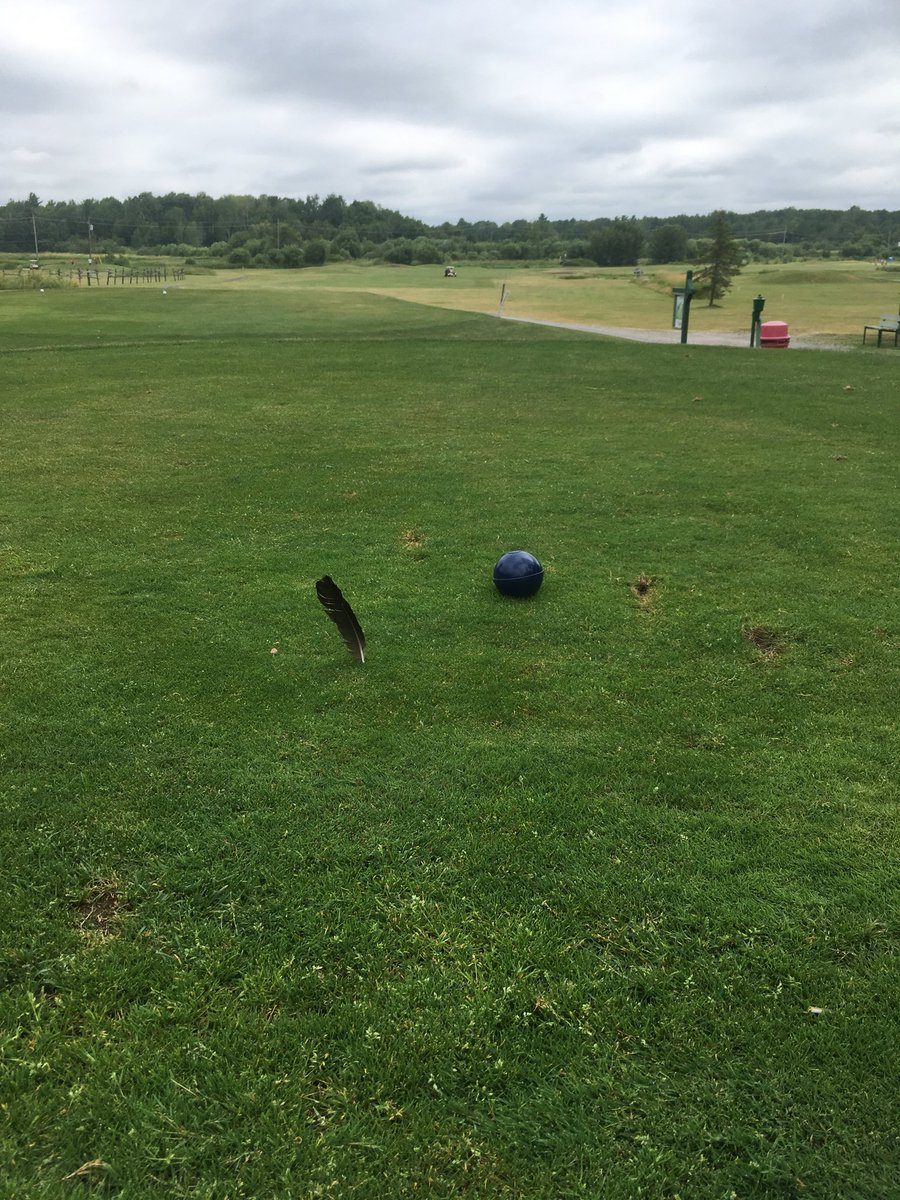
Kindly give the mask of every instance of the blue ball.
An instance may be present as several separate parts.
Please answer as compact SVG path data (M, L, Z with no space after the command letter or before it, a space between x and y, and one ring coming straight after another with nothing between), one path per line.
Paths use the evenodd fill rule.
M534 595L540 588L544 578L544 570L538 559L528 552L520 550L513 550L503 554L494 567L493 576L494 584L502 594L512 597L523 598Z

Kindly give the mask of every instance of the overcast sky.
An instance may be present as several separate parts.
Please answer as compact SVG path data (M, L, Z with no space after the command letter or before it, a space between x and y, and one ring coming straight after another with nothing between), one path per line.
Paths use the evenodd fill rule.
M540 0L27 0L5 3L0 22L0 203L35 193L44 201L175 192L299 196L336 192L349 199L368 199L432 223L453 220L663 215L786 207L900 209L900 22L896 0Z

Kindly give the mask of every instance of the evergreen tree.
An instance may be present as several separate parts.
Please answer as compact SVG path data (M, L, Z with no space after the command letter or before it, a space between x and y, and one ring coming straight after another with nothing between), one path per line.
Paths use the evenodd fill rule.
M714 213L711 242L700 263L701 269L693 276L708 289L709 298L708 306L712 306L731 287L734 277L740 273L743 260L742 249L732 234L723 211Z

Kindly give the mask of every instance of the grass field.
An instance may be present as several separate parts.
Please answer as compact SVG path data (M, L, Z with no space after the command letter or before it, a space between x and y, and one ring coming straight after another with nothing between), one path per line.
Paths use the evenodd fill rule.
M686 266L644 267L642 276L635 279L632 268L573 267L510 263L461 263L456 279L444 279L442 266L403 267L365 262L340 264L300 271L222 270L216 288L227 284L243 290L288 293L333 291L379 295L422 305L495 315L505 286L504 314L509 316L663 331L671 329L673 287L683 285ZM699 298L692 307L690 325L695 334L707 332L749 335L753 297L764 295L763 320L786 320L794 338L813 338L845 348L859 348L864 324L876 323L881 313L900 313L900 267L876 270L872 263L848 260L799 261L783 264L749 263L735 279L732 289L712 308ZM207 291L212 280L202 269L174 286L180 289Z
M627 344L384 296L386 273L338 271L188 279L184 288L0 293L2 740L0 744L0 1197L407 1197L876 1200L898 1196L897 945L898 357L893 351L801 354ZM317 601L313 582L327 571L344 589L368 636L366 665L353 663ZM490 584L496 556L519 545L543 559L546 584L531 602L504 601Z
M294 291L298 289L359 291L455 310L496 314L502 287L506 288L504 314L512 316L659 330L671 329L673 287L683 285L686 267L646 267L641 277L635 279L632 268L541 267L491 263L462 263L455 279L444 280L440 266L407 267L346 264L299 272L247 271L231 278L245 287ZM749 333L753 297L762 294L766 300L762 319L788 321L793 337L814 337L849 348L860 347L864 324L876 322L882 313L900 313L900 269L876 270L871 263L842 260L777 264L753 263L744 268L725 297L713 307L698 299L691 308L691 328L694 332ZM205 286L204 280L188 278L187 286Z
M686 267L647 267L638 279L630 268L530 268L493 264L461 264L457 279L443 280L435 268L375 268L366 273L381 293L419 302L495 314L502 286L506 283L505 315L661 330L671 328L672 308L671 288L683 285ZM690 325L693 332L749 332L753 297L761 294L767 299L762 318L787 321L794 336L814 336L853 348L861 342L863 326L882 314L900 312L900 270L876 270L871 263L843 261L794 262L786 264L750 263L735 280L731 291L711 308L701 299L692 305ZM344 268L347 283L355 286L361 272ZM320 281L334 280L336 272L320 275Z

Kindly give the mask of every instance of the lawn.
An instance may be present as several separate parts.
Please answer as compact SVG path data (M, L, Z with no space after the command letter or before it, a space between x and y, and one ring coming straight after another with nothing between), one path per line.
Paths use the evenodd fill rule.
M373 294L345 274L192 279L183 287L0 293L0 616L2 635L0 778L0 1195L14 1197L406 1197L876 1200L898 1195L897 654L897 356L888 351L849 354L634 345ZM328 572L344 590L367 635L366 664L354 663L315 597L315 579ZM547 578L534 600L504 600L490 584L494 559L517 546L540 556Z
M683 285L687 266L644 267L641 277L634 277L633 269L485 263L461 263L456 278L444 280L441 267L330 266L313 272L300 273L301 286L359 288L421 304L495 314L505 286L504 315L548 319L577 323L659 330L671 329L673 287ZM900 312L900 269L875 269L871 263L845 260L797 262L782 264L751 263L736 277L729 293L712 307L700 298L692 305L690 325L693 332L749 333L753 298L761 294L766 300L762 319L787 321L794 337L812 337L854 348L860 345L864 324L876 322L881 314ZM289 273L280 286L296 287L296 273ZM255 272L256 277L272 276L272 272Z

